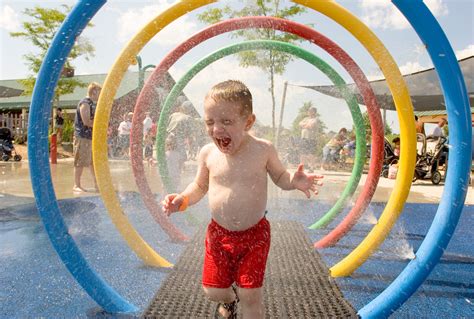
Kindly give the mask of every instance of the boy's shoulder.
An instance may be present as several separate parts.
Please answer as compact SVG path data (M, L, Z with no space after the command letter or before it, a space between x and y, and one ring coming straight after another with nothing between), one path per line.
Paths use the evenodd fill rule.
M269 150L274 147L273 146L272 142L268 140L263 138L259 138L254 136L251 136L252 142L256 147L262 150Z
M200 153L201 154L205 156L206 156L212 152L213 150L217 149L217 148L214 143L213 144L212 142L205 145L201 148Z
M269 140L262 138L257 137L252 135L250 135L253 141L258 144L270 146L271 144L272 146L272 142Z

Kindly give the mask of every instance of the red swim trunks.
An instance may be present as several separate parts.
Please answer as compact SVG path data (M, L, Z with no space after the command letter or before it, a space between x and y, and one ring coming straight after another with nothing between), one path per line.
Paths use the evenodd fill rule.
M229 288L235 281L238 287L245 288L257 288L262 287L267 259L270 247L270 224L264 216L257 224L246 230L242 231L230 231L224 228L212 220L208 227L205 241L206 251L204 261L202 284L207 287L222 288Z

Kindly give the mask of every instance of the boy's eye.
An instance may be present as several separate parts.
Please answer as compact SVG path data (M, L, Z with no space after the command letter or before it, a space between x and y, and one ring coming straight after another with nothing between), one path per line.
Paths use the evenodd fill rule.
M224 125L228 125L232 124L232 121L230 120L224 120L223 123Z
M205 124L209 126L209 125L213 125L213 121L206 121Z

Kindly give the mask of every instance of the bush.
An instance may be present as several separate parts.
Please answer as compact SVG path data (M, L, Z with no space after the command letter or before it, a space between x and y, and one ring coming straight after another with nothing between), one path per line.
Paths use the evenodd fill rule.
M67 118L65 118L62 135L62 142L71 142L73 141L74 129L74 121Z

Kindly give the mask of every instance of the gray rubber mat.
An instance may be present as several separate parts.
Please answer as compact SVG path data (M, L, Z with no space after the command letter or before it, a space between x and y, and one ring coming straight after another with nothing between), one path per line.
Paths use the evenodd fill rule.
M343 297L334 280L329 275L329 270L313 247L305 231L304 226L299 223L290 221L271 222L272 242L265 276L264 289L266 313L266 318L358 318L355 310ZM209 301L202 292L201 279L204 250L204 237L205 229L201 229L185 250L172 271L163 284L142 316L146 318L213 318L216 303Z

